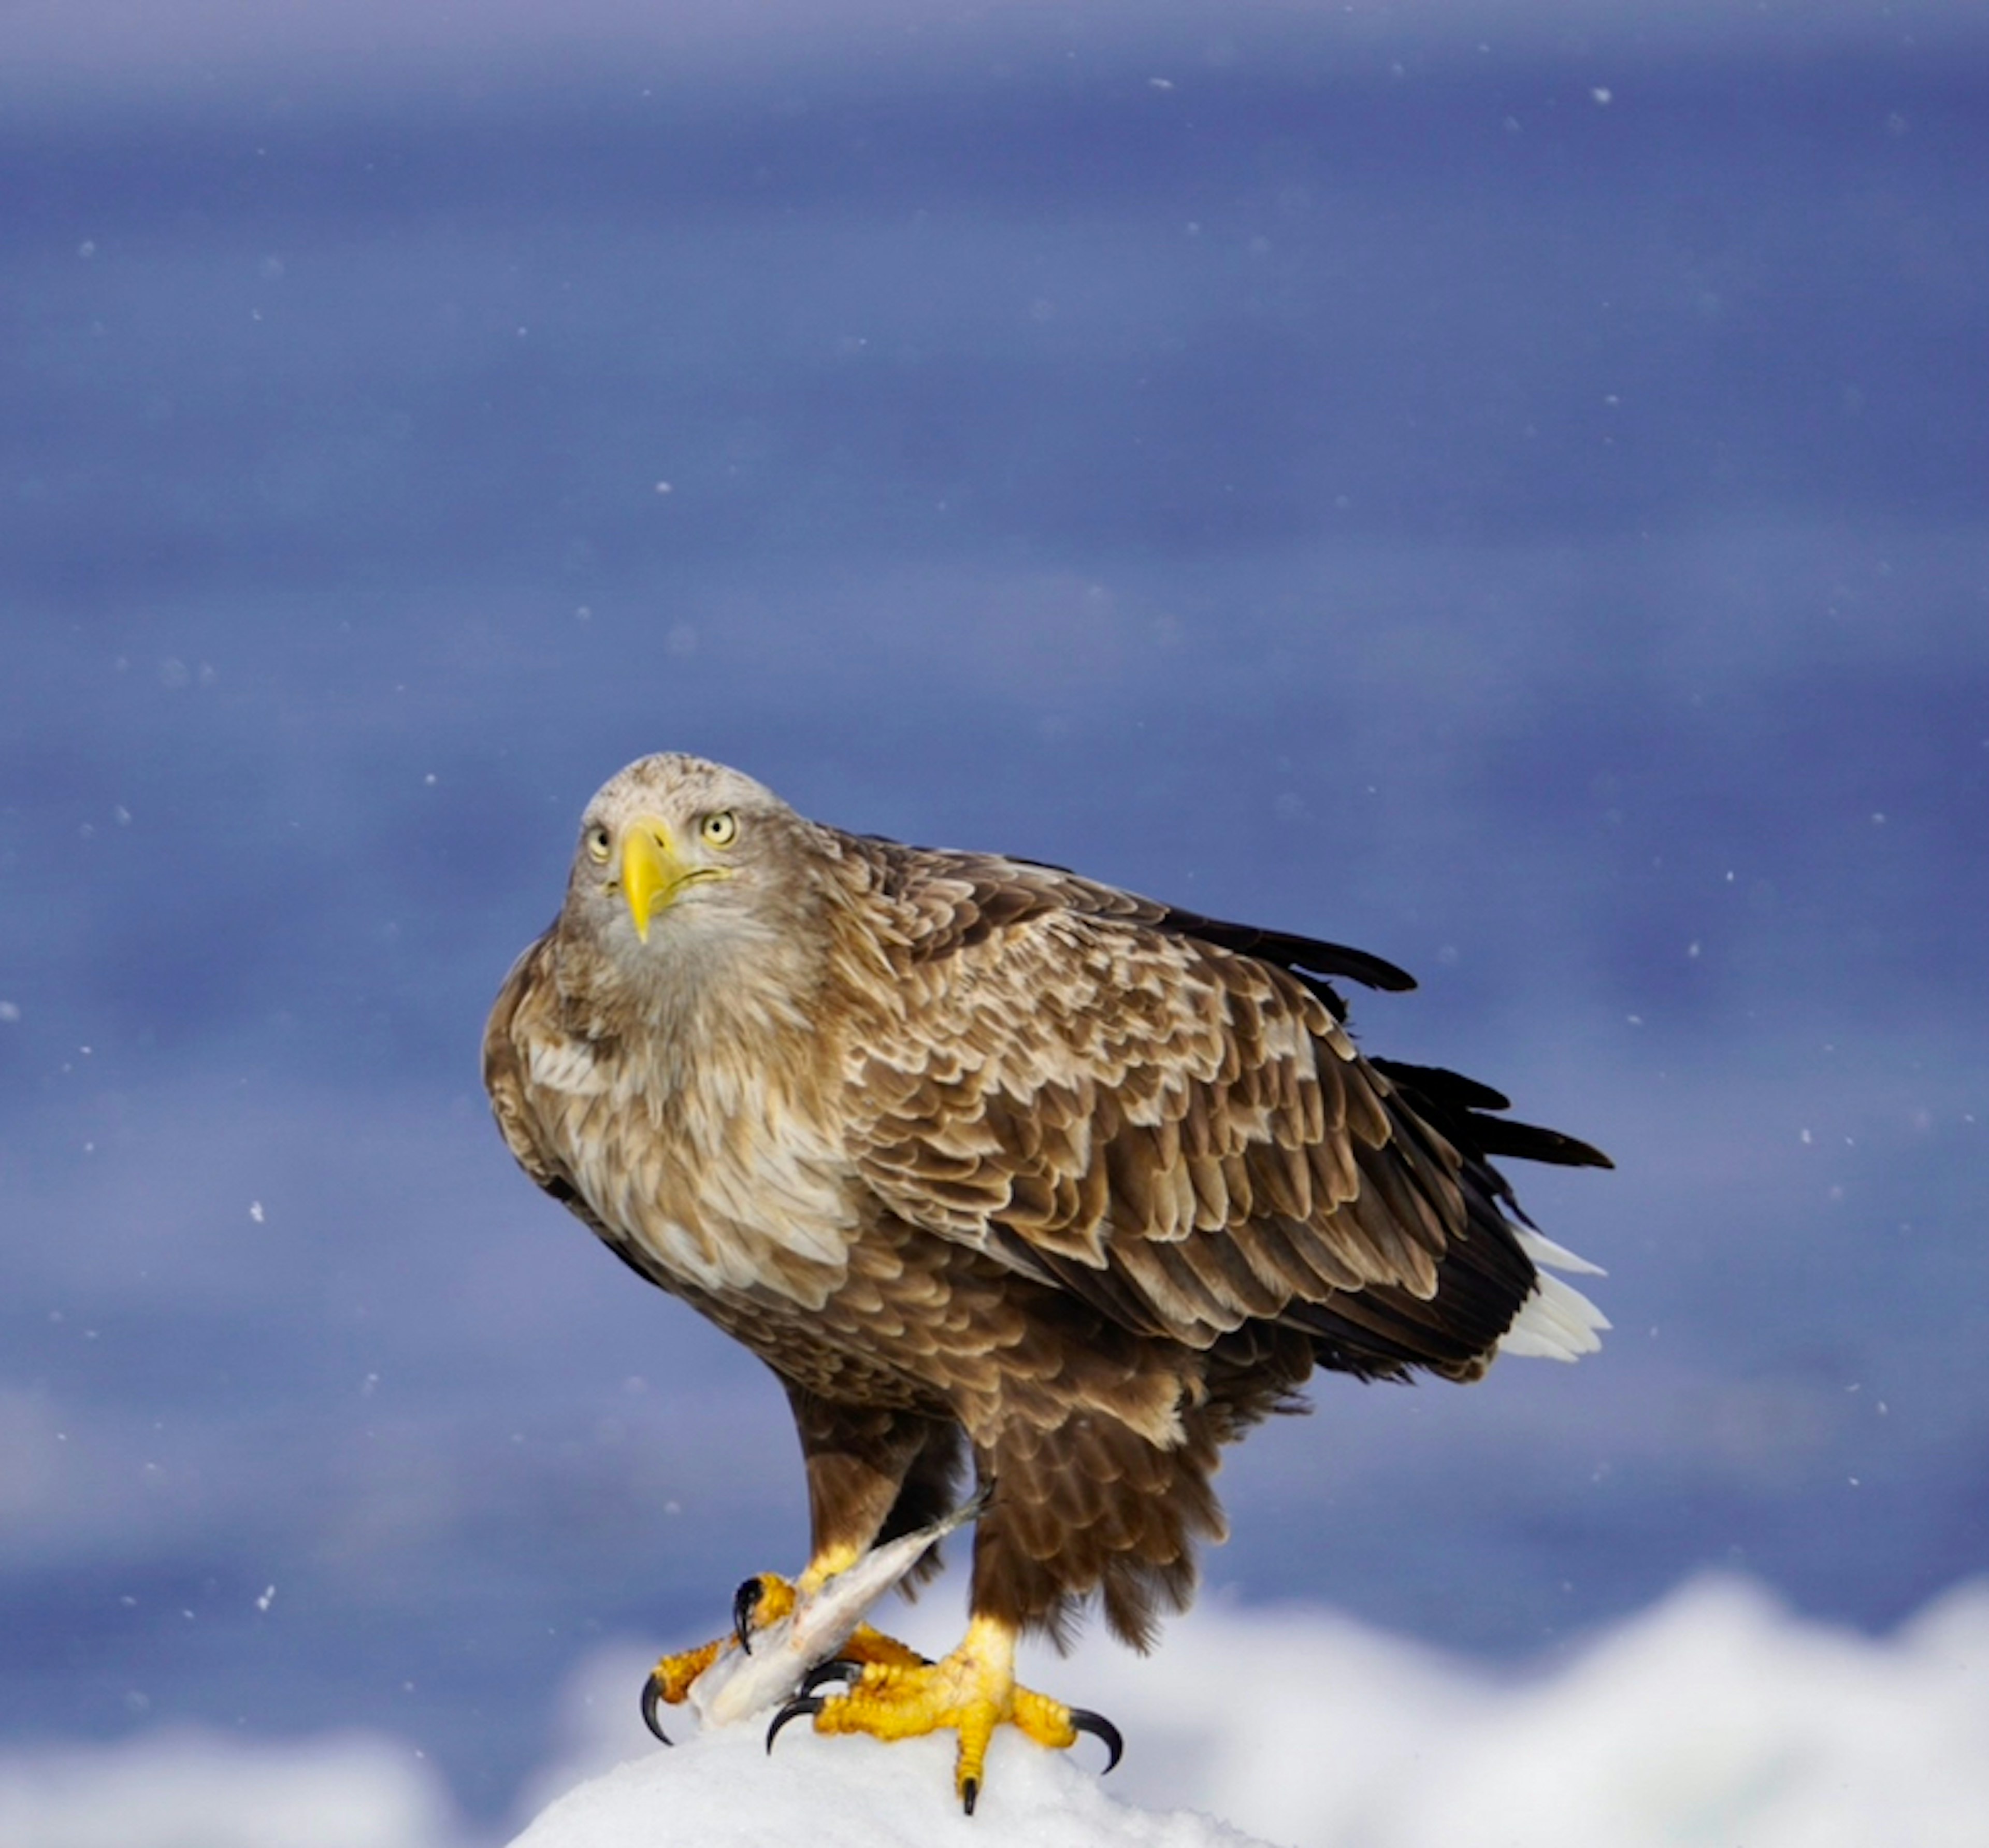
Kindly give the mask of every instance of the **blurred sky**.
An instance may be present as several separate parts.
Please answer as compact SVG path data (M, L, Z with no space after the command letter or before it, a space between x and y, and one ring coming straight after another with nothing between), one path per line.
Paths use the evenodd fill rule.
M800 1561L801 1477L781 1397L757 1365L624 1271L517 1175L486 1118L475 1069L483 1014L507 965L556 908L581 804L627 758L681 748L734 761L824 820L930 843L1017 851L1218 913L1359 943L1418 972L1419 995L1355 998L1372 1049L1456 1064L1617 1156L1618 1174L1518 1176L1545 1229L1604 1264L1615 1338L1580 1371L1509 1364L1476 1391L1323 1389L1319 1415L1256 1436L1223 1478L1237 1533L1207 1575L1245 1602L1309 1596L1469 1650L1533 1656L1715 1564L1754 1572L1807 1612L1880 1627L1989 1564L1984 1218L1989 638L1989 19L1964 6L1665 7L768 6L719 26L712 8L110 5L9 8L0 99L0 1192L8 1283L0 1300L0 1725L28 1741L197 1721L261 1735L360 1723L417 1741L482 1815L507 1802L564 1672L605 1636L709 1633L744 1572Z

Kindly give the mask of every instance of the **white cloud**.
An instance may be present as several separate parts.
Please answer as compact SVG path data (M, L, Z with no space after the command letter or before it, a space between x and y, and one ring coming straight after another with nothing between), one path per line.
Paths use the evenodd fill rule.
M163 1730L114 1745L76 1745L0 1755L0 1841L40 1848L450 1848L465 1840L442 1778L405 1745L374 1737L344 1734L283 1744L252 1743L192 1729Z

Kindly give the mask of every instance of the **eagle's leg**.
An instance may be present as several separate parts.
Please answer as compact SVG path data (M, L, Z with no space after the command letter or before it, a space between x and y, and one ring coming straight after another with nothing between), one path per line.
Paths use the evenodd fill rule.
M1053 1621L1066 1589L1058 1577L1029 1557L1016 1531L1022 1504L1034 1504L1039 1493L1026 1464L1013 1458L1017 1492L1007 1492L1008 1478L998 1476L1005 1456L998 1450L980 1458L986 1489L978 1507L970 1623L961 1646L939 1662L868 1662L842 1691L816 1693L818 1675L775 1717L768 1741L791 1720L810 1714L819 1733L864 1733L889 1741L950 1730L957 1734L955 1791L970 1815L984 1784L986 1752L996 1727L1010 1724L1045 1748L1068 1748L1086 1731L1102 1739L1109 1753L1108 1771L1117 1762L1123 1746L1116 1728L1097 1714L1069 1706L1017 1683L1014 1670L1017 1639L1029 1621Z
M792 1608L793 1598L815 1593L832 1577L856 1565L873 1546L930 1525L952 1511L964 1458L964 1439L954 1422L907 1410L844 1405L786 1382L805 1463L810 1509L811 1558L784 1606L778 1599L753 1612L755 1623L772 1623ZM866 1624L860 1626L839 1651L843 1659L859 1663L914 1666L926 1658ZM937 1548L907 1574L902 1585L909 1593L939 1569Z

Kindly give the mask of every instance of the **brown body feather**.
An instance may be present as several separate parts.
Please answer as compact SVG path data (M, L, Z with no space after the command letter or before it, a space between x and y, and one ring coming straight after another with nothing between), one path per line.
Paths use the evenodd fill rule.
M975 1612L1058 1629L1077 1600L1096 1592L1113 1629L1138 1644L1192 1592L1195 1546L1224 1532L1210 1482L1220 1446L1294 1398L1316 1365L1374 1378L1421 1370L1475 1379L1540 1283L1494 1153L1577 1165L1604 1161L1583 1143L1493 1116L1506 1100L1454 1073L1364 1059L1347 1034L1333 975L1403 988L1401 971L1355 951L1182 913L1051 867L847 836L806 822L738 774L679 757L632 765L595 799L588 832L653 826L675 847L718 814L737 834L638 941L608 862L579 858L562 917L512 970L490 1019L484 1066L499 1124L521 1165L646 1278L681 1297L761 1355L787 1385L806 1459L816 1552L909 1531L950 1505L966 1455L995 1492L978 1527L972 1596Z

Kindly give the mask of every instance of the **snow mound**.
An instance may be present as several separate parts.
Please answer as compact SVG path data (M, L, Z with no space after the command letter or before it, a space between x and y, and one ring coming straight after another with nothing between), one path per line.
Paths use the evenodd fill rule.
M865 1738L822 1738L791 1726L771 1756L764 1750L764 1725L750 1724L696 1735L683 1745L629 1763L556 1800L516 1841L513 1848L654 1848L660 1840L696 1842L700 1848L774 1848L789 1843L820 1848L920 1848L950 1843L971 1848L1264 1848L1249 1837L1202 1816L1146 1812L1116 1800L1066 1754L1045 1751L1010 1733L998 1734L989 1753L987 1785L970 1819L952 1794L953 1744L949 1736L886 1745Z
M1877 1639L1795 1616L1760 1588L1730 1577L1703 1578L1544 1668L1500 1675L1318 1609L1240 1612L1212 1602L1173 1626L1155 1658L1089 1646L1072 1663L1025 1664L1025 1679L1107 1713L1126 1732L1125 1764L1102 1784L1093 1741L1055 1754L998 1733L977 1816L964 1819L952 1799L950 1738L890 1745L788 1728L769 1758L757 1724L696 1737L669 1752L659 1748L554 1802L519 1840L517 1848L622 1848L693 1840L703 1848L973 1844L974 1848L1128 1843L1231 1848L1257 1840L1300 1848L1675 1848L1688 1843L1719 1848L1980 1848L1989 1789L1989 1584L1957 1588L1891 1637ZM601 1694L586 1697L603 1745L629 1750L638 1658L602 1656ZM923 1605L906 1633L930 1649Z

